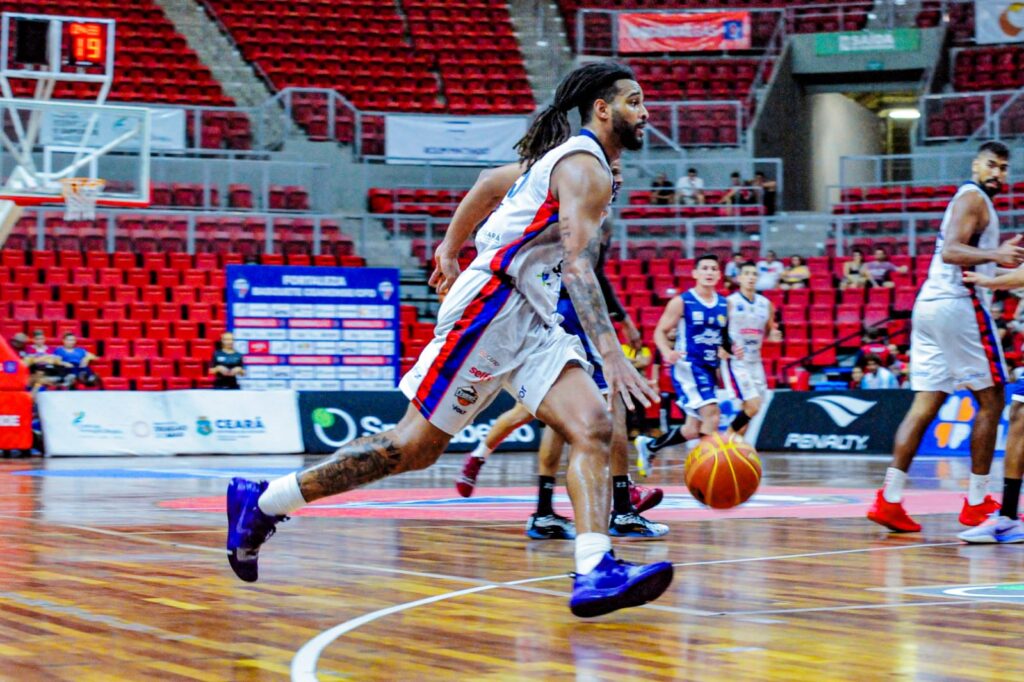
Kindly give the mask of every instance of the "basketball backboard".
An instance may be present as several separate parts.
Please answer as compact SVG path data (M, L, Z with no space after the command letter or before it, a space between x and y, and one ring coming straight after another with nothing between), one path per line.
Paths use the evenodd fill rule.
M62 179L77 177L105 180L106 184L96 203L101 206L147 206L150 201L150 143L151 113L147 108L19 99L0 99L0 200L11 200L22 206L62 201Z

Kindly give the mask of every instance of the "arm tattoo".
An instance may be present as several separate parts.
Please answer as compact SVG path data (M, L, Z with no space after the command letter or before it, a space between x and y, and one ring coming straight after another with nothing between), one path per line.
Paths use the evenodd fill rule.
M568 259L585 261L588 266L576 276L571 276L564 281L583 329L594 344L601 348L600 340L607 335L616 338L606 302L594 269L599 259L602 242L602 236L599 231L594 235L580 253L574 253L569 246L569 236L567 230L562 233L563 246Z
M302 495L307 502L331 495L347 491L399 472L402 464L402 454L387 434L379 434L358 439L340 448L335 454L300 472L298 478Z

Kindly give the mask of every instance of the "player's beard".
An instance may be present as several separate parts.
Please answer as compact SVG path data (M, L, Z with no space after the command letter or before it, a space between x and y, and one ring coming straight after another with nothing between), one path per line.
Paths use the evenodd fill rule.
M616 133L623 148L633 151L640 150L643 146L643 138L638 134L640 129L640 124L630 124L617 112L613 110L612 117L613 131Z
M1003 188L1003 183L995 179L990 179L981 185L984 192L991 198L999 194ZM996 185L989 184L994 182Z

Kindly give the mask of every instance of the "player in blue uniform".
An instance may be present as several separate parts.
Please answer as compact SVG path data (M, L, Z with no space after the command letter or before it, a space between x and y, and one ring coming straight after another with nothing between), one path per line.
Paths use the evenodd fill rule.
M696 286L669 301L655 330L655 342L666 363L672 366L672 378L680 406L687 415L684 424L673 428L657 439L641 436L634 441L638 451L637 466L641 476L649 473L652 458L663 448L718 432L720 413L716 391L723 347L727 348L728 312L726 299L715 291L722 275L717 257L709 254L698 258L693 273ZM671 330L677 331L674 347L667 336Z

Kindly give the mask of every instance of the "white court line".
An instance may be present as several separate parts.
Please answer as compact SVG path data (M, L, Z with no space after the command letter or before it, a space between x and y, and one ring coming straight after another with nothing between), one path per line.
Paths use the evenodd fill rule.
M566 578L566 573L499 583L486 582L479 585L381 609L342 623L321 633L302 646L293 658L291 666L291 680L298 682L317 682L316 665L323 650L338 638L362 626L390 615L414 608L475 593L502 588L565 597L565 593L520 586ZM834 606L754 611L707 611L651 604L640 607L653 610L705 617L721 616L732 617L826 611L912 607L917 606L971 604L982 600L964 601L951 599L940 602L908 602L899 604ZM837 555L951 546L960 546L960 542L922 543L889 547L875 547L794 554L674 563L673 567L689 567L809 558ZM225 549L169 541L140 535L136 533L32 519L36 522L101 534L133 539L144 543L170 546L217 554L226 553ZM477 582L483 579L356 564L334 564L341 567L370 572L389 573L450 581Z
M786 609L778 609L723 612L719 615L734 617L742 617L760 615L781 615L799 613L843 611L877 609L892 609L927 606L943 606L972 605L981 602L989 602L995 600L972 599L955 599L951 598L943 601L904 602L888 604L847 605L841 606L810 607Z

